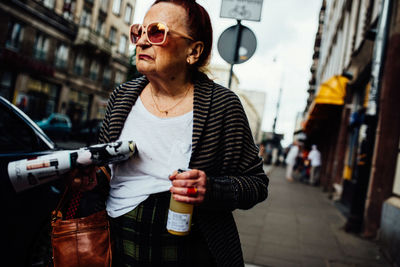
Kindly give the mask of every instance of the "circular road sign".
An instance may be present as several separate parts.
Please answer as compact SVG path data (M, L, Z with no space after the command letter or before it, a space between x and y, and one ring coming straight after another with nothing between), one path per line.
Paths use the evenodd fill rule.
M230 64L238 64L246 62L254 53L256 49L257 43L256 37L254 33L248 28L246 26L240 25L241 29L241 37L240 37L238 53L236 63L235 60L235 54L237 34L239 24L228 28L223 32L219 38L218 43L218 50L221 56L224 60Z

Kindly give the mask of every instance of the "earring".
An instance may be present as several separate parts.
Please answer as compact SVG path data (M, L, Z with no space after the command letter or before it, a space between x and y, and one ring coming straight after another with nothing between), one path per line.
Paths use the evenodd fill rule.
M191 61L190 58L187 58L187 63L191 65Z

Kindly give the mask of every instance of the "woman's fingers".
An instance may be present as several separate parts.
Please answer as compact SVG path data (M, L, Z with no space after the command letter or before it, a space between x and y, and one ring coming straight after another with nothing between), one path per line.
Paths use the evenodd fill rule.
M170 190L175 200L182 202L195 204L199 204L203 202L206 191L206 175L203 171L199 170L192 170L181 173L174 172L170 177L172 181L172 186Z
M81 191L87 191L91 190L97 185L96 172L96 167L92 166L84 169L73 169L68 175L71 181L71 186L75 189Z

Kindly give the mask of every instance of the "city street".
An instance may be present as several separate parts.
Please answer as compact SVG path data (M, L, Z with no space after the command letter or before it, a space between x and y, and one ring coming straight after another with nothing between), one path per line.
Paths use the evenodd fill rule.
M372 267L391 266L380 251L377 241L363 239L359 236L345 232L341 228L345 223L345 218L319 186L315 187L299 182L287 182L285 178L285 168L264 165L264 169L270 178L269 193L268 199L249 210L235 210L234 216L237 223L242 245L246 267L265 266L299 266L310 267L315 266L338 267ZM57 142L58 147L66 149L74 149L86 146L84 142L70 141L68 142Z
M320 187L314 187L298 182L287 182L284 175L284 168L266 166L265 169L270 178L269 195L267 200L246 211L238 210L234 212L240 235L246 266L303 266L307 267L314 266L344 267L367 266L375 267L380 266L390 266L382 255L376 242L372 240L365 240L358 236L344 232L341 228L345 224L345 219L339 211L322 191Z

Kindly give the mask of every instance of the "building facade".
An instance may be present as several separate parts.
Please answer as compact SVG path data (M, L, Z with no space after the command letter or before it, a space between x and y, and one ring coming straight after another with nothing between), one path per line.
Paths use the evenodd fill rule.
M266 95L264 92L252 90L245 90L239 89L239 80L237 76L233 73L232 77L231 86L231 90L235 92L239 97L241 101L247 116L254 139L257 144L260 144L262 140L262 132L261 128L263 115L265 106ZM209 78L213 80L217 83L222 85L228 88L229 81L230 69L229 65L209 65L207 73Z
M52 113L62 113L69 115L74 127L90 119L102 118L110 91L118 84L125 81L126 74L129 67L129 46L128 37L129 27L133 19L135 0L10 0L0 2L0 95L8 99L23 110L34 120L38 120L48 116Z
M400 100L398 73L400 73L400 22L400 5L398 0L364 0L360 1L342 0L323 1L320 16L320 26L316 36L308 99L302 127L307 136L308 142L316 143L321 148L323 165L322 163L321 184L324 190L330 192L338 207L348 217L344 230L361 233L364 237L375 237L380 231L382 244L392 259L399 265L400 234L398 225L394 222L400 218L399 158L400 117L397 106Z

